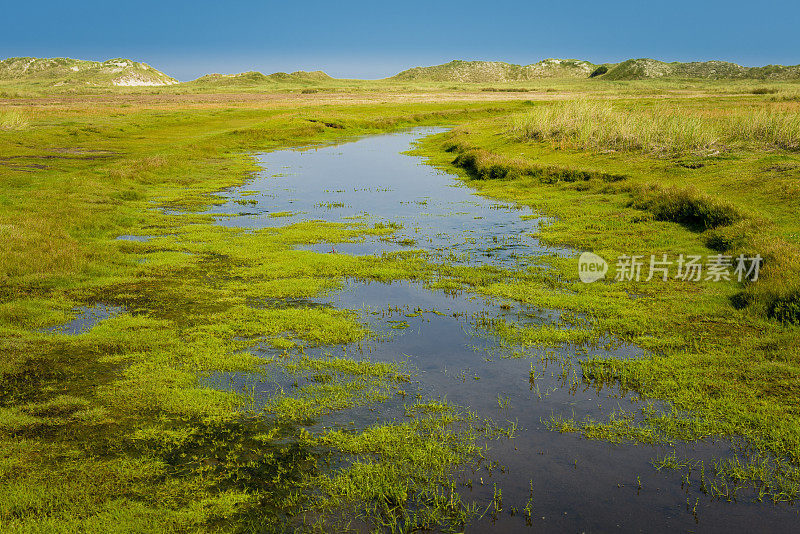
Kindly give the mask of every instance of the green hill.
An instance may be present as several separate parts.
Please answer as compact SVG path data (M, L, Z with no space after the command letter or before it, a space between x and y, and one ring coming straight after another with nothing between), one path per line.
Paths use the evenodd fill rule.
M426 67L416 67L401 72L389 79L404 81L417 81L483 83L513 82L549 78L587 78L592 77L613 80L634 80L659 78L694 79L746 79L787 80L800 78L800 66L771 65L762 67L744 67L734 63L721 61L691 62L675 62L669 63L647 58L629 60L619 63L608 63L597 65L587 61L571 59L548 59L528 65L519 65L493 61L471 61L455 60L445 64Z
M411 68L386 79L386 81L417 82L491 83L520 82L542 79L584 79L588 78L612 80L681 79L729 80L749 79L778 81L800 79L800 66L771 65L760 67L746 67L722 61L688 62L665 62L648 58L639 58L616 63L593 64L587 61L572 59L546 59L526 66L496 61L474 61L454 60L441 65ZM66 87L69 91L79 87L148 86L164 86L180 84L177 80L146 64L122 58L112 59L103 62L60 58L13 57L0 61L0 83L27 85L45 90L50 87ZM201 90L249 88L281 88L285 85L297 88L310 87L336 79L321 71L278 72L267 75L260 72L252 71L235 74L209 74L179 85Z
M762 67L744 67L734 63L720 61L690 62L685 63L677 62L668 63L648 58L631 59L609 67L608 72L601 78L613 80L630 80L660 78L704 79L757 79L776 80L795 79L800 78L800 66L789 66L773 65Z
M442 65L426 67L416 67L403 71L391 78L396 80L409 81L439 81L483 83L521 81L545 78L587 78L596 67L591 63L586 61L570 59L548 59L535 63L523 66L503 62L489 61L469 61L455 60Z
M199 85L209 87L223 87L254 86L281 83L311 84L318 82L333 80L333 78L321 71L298 71L290 73L279 72L268 75L254 71L226 75L220 74L209 74L187 83L194 85Z
M296 72L289 73L279 72L268 75L269 78L275 81L309 82L327 81L333 79L332 77L321 71L294 71Z
M147 64L121 58L112 59L102 62L61 58L14 57L0 61L0 80L26 82L56 86L70 85L75 86L160 86L177 84L179 82Z

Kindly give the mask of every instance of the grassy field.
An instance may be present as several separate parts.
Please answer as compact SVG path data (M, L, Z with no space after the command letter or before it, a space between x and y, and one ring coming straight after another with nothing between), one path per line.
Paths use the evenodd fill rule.
M576 94L617 97L626 95L686 97L700 94L729 95L761 94L774 99L796 100L800 94L800 84L795 80L699 80L672 78L622 81L569 78L546 78L530 80L477 83L392 78L369 80L306 77L289 75L266 77L258 73L245 73L232 78L202 78L173 85L150 87L116 87L103 84L98 80L96 85L76 84L55 85L54 80L22 81L11 79L0 80L0 97L7 99L23 99L41 97L151 95L200 95L223 94L240 96L259 94L302 95L312 100L321 95L332 94L354 95L376 93L385 96L395 94L405 95L432 92L441 96L450 93L464 93L488 96L496 100L498 92L507 99L524 97L539 99L544 97L562 98L567 94Z
M583 366L583 378L590 384L614 383L669 404L669 410L618 415L606 421L552 420L553 429L613 441L672 442L720 435L747 441L740 461L707 466L713 492L726 497L749 485L765 499L792 500L800 490L800 312L798 84L742 82L583 82L549 80L487 87L342 81L256 93L238 86L210 94L182 86L91 95L8 84L0 89L0 234L7 249L0 259L0 526L10 531L128 531L269 530L288 524L313 529L342 528L354 519L399 530L448 525L458 529L478 508L458 497L450 472L480 455L474 438L490 430L466 410L428 399L407 399L405 420L381 423L353 432L306 430L321 415L408 394L409 369L366 360L296 357L290 348L360 341L371 335L352 312L308 307L292 302L338 288L346 280L419 280L433 285L446 274L449 287L584 314L589 325L581 340L611 335L642 347L651 356L638 360L592 360ZM543 267L509 273L431 265L414 253L375 258L298 251L293 245L347 241L394 232L385 225L304 223L250 232L216 225L205 211L222 201L216 192L244 182L256 169L253 152L431 124L456 125L453 131L426 139L417 150L432 163L459 174L482 194L530 205L553 219L540 234L542 241L593 251L610 260L622 254L759 254L766 259L757 283L667 280L579 283L577 257L546 257ZM280 371L297 384L258 406L252 392L213 388L214 376L235 371L257 374ZM80 336L47 329L69 322L83 306L100 314L99 303L120 310ZM539 345L566 341L558 331L522 332L497 326L500 335ZM692 469L692 458L664 458L663 466ZM274 359L257 359L247 348L274 348ZM119 235L150 236L149 241L117 240Z

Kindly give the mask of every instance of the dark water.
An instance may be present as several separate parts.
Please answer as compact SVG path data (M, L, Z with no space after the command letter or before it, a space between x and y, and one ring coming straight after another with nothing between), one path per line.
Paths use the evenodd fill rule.
M104 320L118 315L124 311L122 307L103 304L96 304L92 306L82 306L78 307L73 310L73 319L66 323L44 330L49 333L71 335L78 335L87 332L98 323Z
M525 325L556 324L567 329L557 310L532 309L462 293L454 295L413 283L371 284L350 281L345 288L315 303L362 311L362 318L380 335L363 345L306 349L336 355L362 354L375 361L404 361L417 371L415 388L426 398L445 398L505 427L515 426L514 439L487 440L488 458L499 466L460 473L460 481L473 480L472 489L462 488L466 498L489 503L496 485L502 489L504 510L495 516L490 513L467 527L470 532L563 532L792 531L800 518L795 506L712 500L700 492L697 481L685 486L677 471L657 471L651 463L654 458L669 453L706 461L732 454L730 443L719 441L661 447L607 444L549 430L543 422L554 416L602 419L614 410L637 408L644 401L611 388L597 391L580 382L580 360L595 355L627 358L643 356L636 347L616 344L611 339L598 346L565 346L549 350L505 346L482 326L486 318L501 318ZM394 243L373 239L358 244L327 244L316 247L318 251L357 254L378 254L404 248L400 240L414 240L410 247L429 251L434 259L517 268L534 263L541 254L571 254L568 250L546 249L533 236L540 221L530 211L476 196L452 177L423 164L419 158L403 155L413 141L435 130L420 129L410 132L372 137L341 145L271 153L260 156L264 171L244 187L230 192L231 199L221 210L234 216L219 219L220 224L250 227L280 226L303 220L352 221L354 217L403 225ZM328 416L319 425L371 424L377 414L365 409ZM377 418L388 419L402 414L403 398L383 405ZM533 485L533 524L526 524L522 511L530 497ZM268 397L278 387L268 381L256 386L256 392ZM242 377L226 377L234 388ZM279 212L292 212L289 216L269 217Z

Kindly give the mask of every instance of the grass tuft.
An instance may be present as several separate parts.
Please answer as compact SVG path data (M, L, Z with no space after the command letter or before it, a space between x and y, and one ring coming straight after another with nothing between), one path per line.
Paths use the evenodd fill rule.
M743 217L737 208L729 203L700 192L695 187L677 188L679 187L664 188L654 185L647 187L638 188L633 194L632 207L647 210L653 213L656 220L674 222L707 229L730 225Z
M18 111L12 110L14 111L0 111L0 130L25 130L29 128L29 121L27 117Z

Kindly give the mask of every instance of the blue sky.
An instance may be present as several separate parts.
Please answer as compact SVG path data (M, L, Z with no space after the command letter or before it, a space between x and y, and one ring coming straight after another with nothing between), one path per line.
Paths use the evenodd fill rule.
M112 1L73 1L7 2L0 17L0 58L15 56L66 57L102 60L119 56L146 62L184 81L212 72L323 70L336 77L381 78L413 66L436 64L455 59L500 60L526 64L550 57L580 58L599 63L637 57L652 57L668 61L723 59L746 65L800 64L800 3L787 0L751 2L709 0L658 2L634 1L515 1L499 0L469 1L339 1L227 2L148 0L119 3Z

